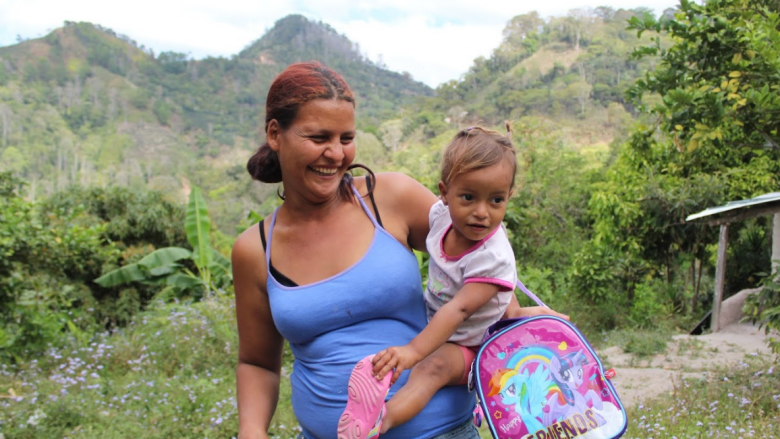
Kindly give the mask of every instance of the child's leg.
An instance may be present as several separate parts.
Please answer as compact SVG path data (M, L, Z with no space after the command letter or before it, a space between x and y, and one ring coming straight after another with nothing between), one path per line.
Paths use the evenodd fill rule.
M385 408L384 399L390 386L392 373L388 374L380 381L376 380L372 371L372 355L363 359L354 367L349 380L347 405L338 422L337 438L342 439L364 439L368 437L374 437L381 425Z
M402 424L408 421L420 412L438 390L445 386L465 383L464 376L469 372L466 368L462 347L452 343L446 343L412 368L407 382L394 395L386 404L386 413L382 423L380 433L384 433L391 428Z

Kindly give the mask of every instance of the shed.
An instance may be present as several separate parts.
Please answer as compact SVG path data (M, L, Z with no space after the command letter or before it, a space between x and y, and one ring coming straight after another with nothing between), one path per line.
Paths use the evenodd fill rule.
M776 260L780 260L780 192L773 192L745 200L732 201L723 206L713 207L687 217L686 222L700 220L711 226L720 226L720 230L718 248L715 279L715 287L711 323L711 329L713 333L719 331L720 313L725 280L726 258L729 224L764 215L773 215L772 244L772 270L778 269Z

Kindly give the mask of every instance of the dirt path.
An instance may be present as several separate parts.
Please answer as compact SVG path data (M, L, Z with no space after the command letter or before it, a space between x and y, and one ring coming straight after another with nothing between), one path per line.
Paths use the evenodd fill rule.
M648 357L640 357L624 353L620 347L613 347L600 351L599 354L606 368L614 368L617 374L612 381L624 405L631 407L646 399L670 392L674 389L675 381L679 382L680 377L700 377L704 373L717 367L737 364L747 356L769 356L770 352L766 344L764 331L748 324L732 324L717 333L698 336L680 335L673 336L667 347L666 353Z

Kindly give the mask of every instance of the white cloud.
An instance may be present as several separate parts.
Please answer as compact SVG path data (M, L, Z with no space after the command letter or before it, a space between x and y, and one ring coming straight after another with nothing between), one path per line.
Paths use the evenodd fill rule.
M300 13L312 19L321 20L359 44L362 51L375 61L381 55L390 70L410 72L413 77L432 86L461 77L478 56L488 56L499 43L504 25L514 16L536 10L544 17L566 14L570 9L588 7L582 0L553 0L537 3L514 0L489 1L459 0L330 0L326 2L314 0L284 0L259 2L246 0L137 0L121 3L92 0L0 0L0 46L15 44L16 34L26 38L41 37L66 21L89 21L109 28L159 52L169 50L188 53L196 58L233 55L258 38L279 19L291 13ZM658 13L677 4L676 0L596 0L592 6L607 5L617 8L651 7Z
M346 34L350 39L360 42L361 50L374 60L381 56L385 64L392 70L410 72L414 78L430 85L436 85L458 77L462 73L466 72L476 56L487 54L501 42L501 29L493 26L466 24L462 25L446 24L440 27L431 27L423 16L413 16L391 24L371 20L350 22ZM334 25L338 30L340 25Z

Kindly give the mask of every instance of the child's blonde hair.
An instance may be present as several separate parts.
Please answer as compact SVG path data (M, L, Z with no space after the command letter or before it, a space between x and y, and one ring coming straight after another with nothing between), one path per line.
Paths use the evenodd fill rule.
M447 186L454 178L461 174L489 167L504 161L512 168L512 183L510 188L514 187L517 164L516 152L511 140L511 128L509 122L505 122L508 134L504 135L498 132L480 127L472 127L459 131L445 149L442 157L441 168L441 181Z

